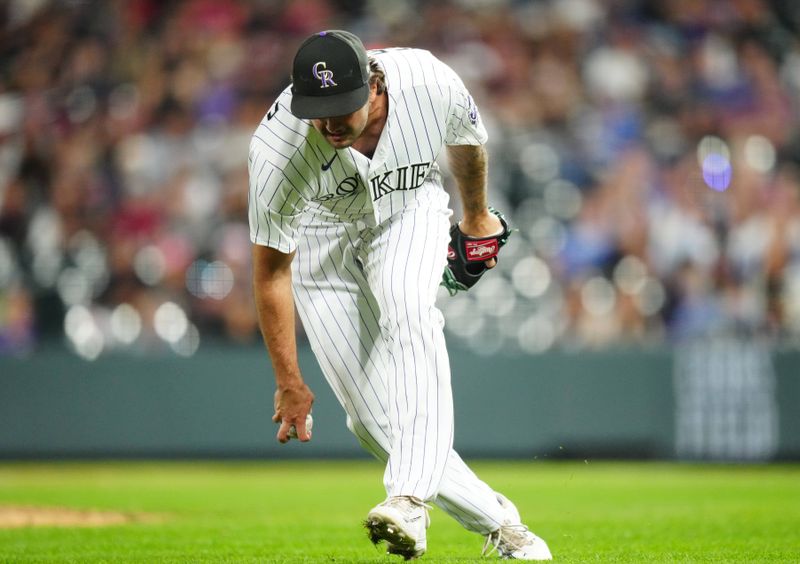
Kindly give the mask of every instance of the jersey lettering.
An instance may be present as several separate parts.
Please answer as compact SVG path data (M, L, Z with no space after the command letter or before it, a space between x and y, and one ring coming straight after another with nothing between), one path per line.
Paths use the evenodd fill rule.
M312 199L314 202L325 202L353 195L357 190L361 183L358 174L353 176L347 177L340 181L335 190L334 193L330 193L322 194Z
M398 191L413 190L419 188L423 183L430 169L431 161L414 164L387 171L382 174L370 178L370 183L372 190L373 200L376 201L382 197L394 191Z
M351 176L353 177L348 177L341 181L337 187L336 194L342 196L346 196L351 194L355 192L358 187L360 183L360 176Z
M427 174L430 162L424 162L422 163L418 163L411 165L411 171L412 185L406 189L414 189L419 187L423 183L424 179Z
M379 176L372 177L370 180L373 192L373 200L377 200L381 197L393 191L395 189L388 183L388 179L392 172L393 171L388 171L383 174L382 178Z

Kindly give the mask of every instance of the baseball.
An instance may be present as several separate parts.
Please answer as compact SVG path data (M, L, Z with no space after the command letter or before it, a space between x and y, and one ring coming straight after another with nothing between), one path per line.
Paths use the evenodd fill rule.
M306 428L310 436L311 431L313 427L313 419L310 413L306 417ZM291 425L288 431L288 436L291 440L291 438L297 439L297 430L295 425Z

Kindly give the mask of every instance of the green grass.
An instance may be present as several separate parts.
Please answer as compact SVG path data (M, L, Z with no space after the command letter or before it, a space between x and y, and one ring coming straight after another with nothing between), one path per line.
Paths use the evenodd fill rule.
M41 505L156 513L163 520L102 528L32 528L0 530L0 562L343 562L400 563L398 558L384 555L368 542L360 524L369 508L383 498L381 465L371 462L306 461L265 463L0 463L0 505ZM531 529L548 541L557 562L800 562L800 466L710 466L643 463L590 463L480 462L472 465L481 477L515 501ZM426 562L478 562L483 539L462 529L439 509L433 510Z

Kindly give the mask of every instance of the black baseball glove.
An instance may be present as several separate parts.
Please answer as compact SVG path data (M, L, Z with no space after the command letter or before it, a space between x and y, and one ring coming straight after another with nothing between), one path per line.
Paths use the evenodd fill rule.
M466 291L479 281L488 268L486 262L493 258L498 259L498 254L501 248L507 241L512 231L502 213L492 208L488 208L490 212L497 216L502 224L503 230L498 234L487 237L474 237L464 234L460 229L457 223L451 227L450 232L451 240L448 248L447 265L444 271L441 283L449 292L451 296L455 295L459 290Z

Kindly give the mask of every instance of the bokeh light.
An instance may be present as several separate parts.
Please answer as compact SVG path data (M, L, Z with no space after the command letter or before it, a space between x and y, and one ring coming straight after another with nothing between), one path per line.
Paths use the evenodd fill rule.
M186 269L185 280L187 290L194 296L200 298L206 298L202 283L202 274L208 262L202 259L196 260Z
M723 192L729 187L732 176L732 169L730 161L724 156L716 153L711 153L705 157L702 166L702 170L703 178L707 186L719 192Z
M45 206L38 209L34 214L31 220L28 230L27 243L34 253L49 252L60 248L62 235L61 220L55 210L48 206Z
M189 327L189 322L186 314L183 309L175 303L169 301L163 303L156 309L153 320L154 328L157 335L165 341L171 344L177 343L186 333Z
M557 335L553 322L547 317L540 315L536 315L528 318L519 326L518 333L518 344L523 351L528 353L535 354L544 352L554 345Z
M141 334L142 326L142 321L139 312L131 305L127 303L123 303L115 307L110 316L110 325L111 333L115 340L125 345L133 344Z
M185 357L191 357L198 351L201 339L199 331L195 325L190 323L187 327L185 332L177 341L170 343L170 345L174 352L179 355Z
M581 301L583 306L591 315L598 316L608 315L614 309L616 302L616 292L613 285L606 279L600 276L595 276L586 281L581 288Z
M234 281L234 276L230 267L225 263L221 261L215 261L205 265L202 270L200 283L202 291L204 295L217 300L221 300L228 296L233 287Z
M560 162L560 158L554 149L546 143L532 143L523 147L519 155L519 163L522 170L532 181L543 184L555 179L559 172Z
M529 229L527 234L536 252L545 257L552 257L558 254L565 246L567 237L567 230L561 222L549 216L545 216L540 218L533 223Z
M582 203L582 196L579 189L573 183L563 180L555 180L547 184L544 190L544 206L547 213L561 220L570 220L577 216L581 209Z
M217 300L223 300L229 295L233 288L235 280L233 271L224 261L218 261L208 262L199 258L187 268L185 278L187 288L191 294L199 298L209 298Z
M79 356L91 361L96 360L104 350L105 340L90 310L85 305L73 305L68 309L64 319L64 328L65 334Z
M717 136L711 135L707 135L702 138L697 147L697 156L698 164L702 167L708 156L712 154L722 156L726 161L730 162L731 156L731 152L729 146L724 140Z
M475 285L475 290L479 308L488 315L496 317L505 317L514 309L516 302L516 297L510 285L503 276L495 276L493 277L485 277L481 280L481 284Z
M159 284L165 275L166 267L166 260L161 250L156 245L148 245L143 247L136 253L133 264L134 270L139 279L146 284L152 286Z
M512 278L513 286L519 294L528 298L537 298L546 292L551 283L552 278L550 270L546 263L537 257L533 256L529 256L520 260L514 267L512 274Z
M641 289L635 296L635 305L643 315L649 317L657 314L664 306L666 302L666 291L662 283L657 279L653 277L647 277Z
M647 268L643 261L634 255L627 255L620 260L615 267L613 273L613 280L617 287L623 292L627 294L635 294L641 291L645 284L647 272Z
M484 328L486 321L485 316L481 313L474 300L468 294L462 294L453 299L448 303L442 304L445 308L444 312L447 320L446 326L449 332L458 337L466 339L481 332Z
M732 175L731 152L728 144L718 136L708 135L701 139L697 148L697 157L701 170L703 179L707 186L716 191L721 192L727 190L730 184Z
M763 136L759 135L752 135L747 138L744 147L744 158L749 167L761 173L767 173L773 170L775 166L777 157L775 147L770 140Z
M63 303L67 305L87 304L91 296L91 286L89 281L85 274L79 269L75 267L68 267L62 271L58 277L57 285L57 289Z

